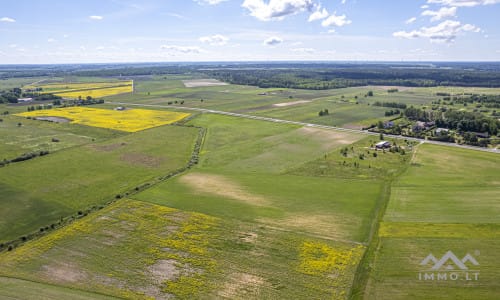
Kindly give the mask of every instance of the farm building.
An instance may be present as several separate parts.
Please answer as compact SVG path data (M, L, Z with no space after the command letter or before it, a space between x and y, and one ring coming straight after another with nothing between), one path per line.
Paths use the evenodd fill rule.
M382 149L389 148L391 147L391 143L387 141L382 141L378 143L375 146L376 149Z
M437 128L435 131L435 132L437 135L448 134L449 132L449 130L445 128Z
M31 98L19 98L17 99L18 103L24 103L31 102L34 100Z

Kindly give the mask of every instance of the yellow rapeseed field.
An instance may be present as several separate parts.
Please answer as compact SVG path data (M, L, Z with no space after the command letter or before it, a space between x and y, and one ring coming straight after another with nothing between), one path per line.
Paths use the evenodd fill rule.
M84 99L88 96L95 98L99 98L119 94L133 92L133 81L118 81L114 82L81 83L56 83L41 85L34 85L26 86L24 90L29 89L42 88L42 93L51 93L66 98L71 98L76 99L80 97Z
M31 117L59 117L69 119L72 123L96 127L107 128L129 132L135 132L159 126L173 123L183 119L191 114L177 112L139 109L132 109L120 111L104 109L99 109L84 107L70 107L68 108L59 108L47 110L39 110L17 114L18 116Z

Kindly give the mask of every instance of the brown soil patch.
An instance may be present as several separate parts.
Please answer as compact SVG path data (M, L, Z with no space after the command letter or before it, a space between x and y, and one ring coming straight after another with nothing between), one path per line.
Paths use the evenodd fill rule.
M298 105L308 103L312 101L308 100L297 100L299 101L288 102L273 104L274 107L284 107Z
M71 282L69 283L77 282L81 282L87 279L88 275L85 272L75 265L70 263L54 263L56 264L42 266L42 270L44 274L52 280L59 283L64 283Z
M139 165L149 167L159 167L163 160L162 158L147 155L140 153L124 153L120 158L121 160L131 164L134 165Z
M150 272L151 277L156 284L159 285L163 284L163 282L167 281L171 281L177 279L180 275L182 270L177 267L175 260L170 259L168 260L159 260L153 265L148 268L149 274Z
M269 201L265 197L245 191L244 187L223 176L210 174L190 173L183 176L178 180L182 183L194 189L194 191L201 194L205 193L226 198L237 200L248 204L262 206L268 205Z
M327 238L332 238L346 241L350 240L350 233L353 228L358 228L361 224L361 220L359 217L351 216L343 218L332 214L288 214L287 216L281 219L275 219L265 218L259 219L259 221L267 224L281 228L288 228L294 231L301 231L311 233L315 235Z
M191 88L196 87L200 87L217 86L221 86L228 85L227 83L219 81L215 79L201 79L199 80L182 80L183 83L185 87Z
M37 120L53 122L58 123L67 123L71 122L71 120L66 118L60 117L46 116L48 117L36 117L35 119Z
M398 89L398 91L405 91L413 89L412 87L396 86L373 86L374 89L379 89L387 91L387 90L392 89Z
M261 286L265 283L264 279L258 276L245 273L237 273L229 276L230 281L226 283L222 289L218 294L222 297L231 299L240 298L245 298L249 297L253 298L259 295L259 291Z
M353 143L357 141L361 138L359 135L349 132L345 132L333 130L325 129L310 127L303 127L296 130L300 134L306 135L308 137L322 142L325 150L338 145L348 145Z

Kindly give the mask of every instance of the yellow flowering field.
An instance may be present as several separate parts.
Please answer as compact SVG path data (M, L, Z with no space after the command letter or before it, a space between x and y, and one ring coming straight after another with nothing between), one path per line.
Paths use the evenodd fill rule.
M182 299L198 298L200 294L212 288L211 281L218 269L211 244L220 235L219 219L198 213L188 213L165 207L126 199L121 199L112 205L30 242L0 256L0 275L10 276L108 294L126 299L163 299L173 295Z
M130 109L121 111L83 107L70 107L68 108L59 108L47 110L39 110L17 114L17 116L30 117L57 117L69 119L72 123L96 127L106 128L129 132L135 132L159 126L173 123L183 119L191 114L177 112L141 109Z
M116 82L108 82L86 83L57 83L41 85L34 85L26 86L24 90L29 89L42 88L42 93L51 93L66 98L72 98L76 99L81 96L83 98L90 96L93 98L97 98L120 94L133 92L133 81L118 81Z
M352 284L357 266L360 261L364 251L365 247L361 245L351 247L344 245L340 245L334 248L327 244L322 242L311 241L307 241L302 243L299 254L300 263L297 269L300 273L322 277L327 276L331 278L331 282L334 288L333 299L347 299L347 294Z

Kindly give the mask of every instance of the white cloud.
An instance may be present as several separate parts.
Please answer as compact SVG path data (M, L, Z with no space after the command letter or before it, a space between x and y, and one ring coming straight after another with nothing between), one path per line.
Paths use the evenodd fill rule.
M322 21L322 26L325 27L334 26L341 27L352 23L350 19L349 21L346 16L346 15L337 16L334 12L333 14L329 16L329 17Z
M224 45L228 42L229 38L219 34L216 34L216 35L200 37L199 40L204 43L207 43L213 46L220 46Z
M342 0L341 2L342 4L346 4L347 1L346 0Z
M201 48L200 48L196 46L187 46L167 45L163 45L159 47L162 48L160 49L166 50L172 53L194 54L197 54L202 52Z
M270 46L274 46L282 43L284 41L281 38L277 37L270 37L264 41L264 45Z
M53 38L49 38L47 41L48 43L52 43L57 41Z
M326 18L329 15L327 10L324 7L321 11L321 9L318 9L313 13L309 16L308 22L310 22Z
M294 52L307 53L314 53L315 51L315 49L311 48L294 48L290 50Z
M413 23L418 19L415 17L411 17L413 18L410 18L404 22L407 24L411 24Z
M105 49L105 47L101 46L100 46L96 47L97 52L98 51L101 51Z
M6 22L11 23L16 22L16 20L12 18L6 17L2 17L1 19L0 17L0 22Z
M433 42L444 42L449 43L454 41L459 33L464 32L478 32L482 30L474 25L468 24L463 25L458 21L447 20L435 26L431 27L423 27L418 30L414 30L410 32L402 31L394 32L393 35L394 37L411 39L412 38L429 38Z
M422 4L421 9L428 9L429 7L429 5L423 5Z
M285 16L292 15L305 11L312 11L317 5L311 0L271 0L267 3L262 0L245 0L242 5L242 7L247 9L250 11L250 15L258 19L263 21L276 20L282 20Z
M193 0L199 4L203 5L204 4L212 5L216 5L226 1L228 0Z
M455 7L443 7L438 10L439 11L426 10L420 15L425 16L432 16L431 21L438 21L446 18L453 17L456 15L457 8Z
M90 18L88 19L95 20L103 20L104 18L103 16L93 15L88 17Z
M500 3L500 0L428 0L427 3L440 4L445 6L462 7L472 7L482 5L491 5Z

